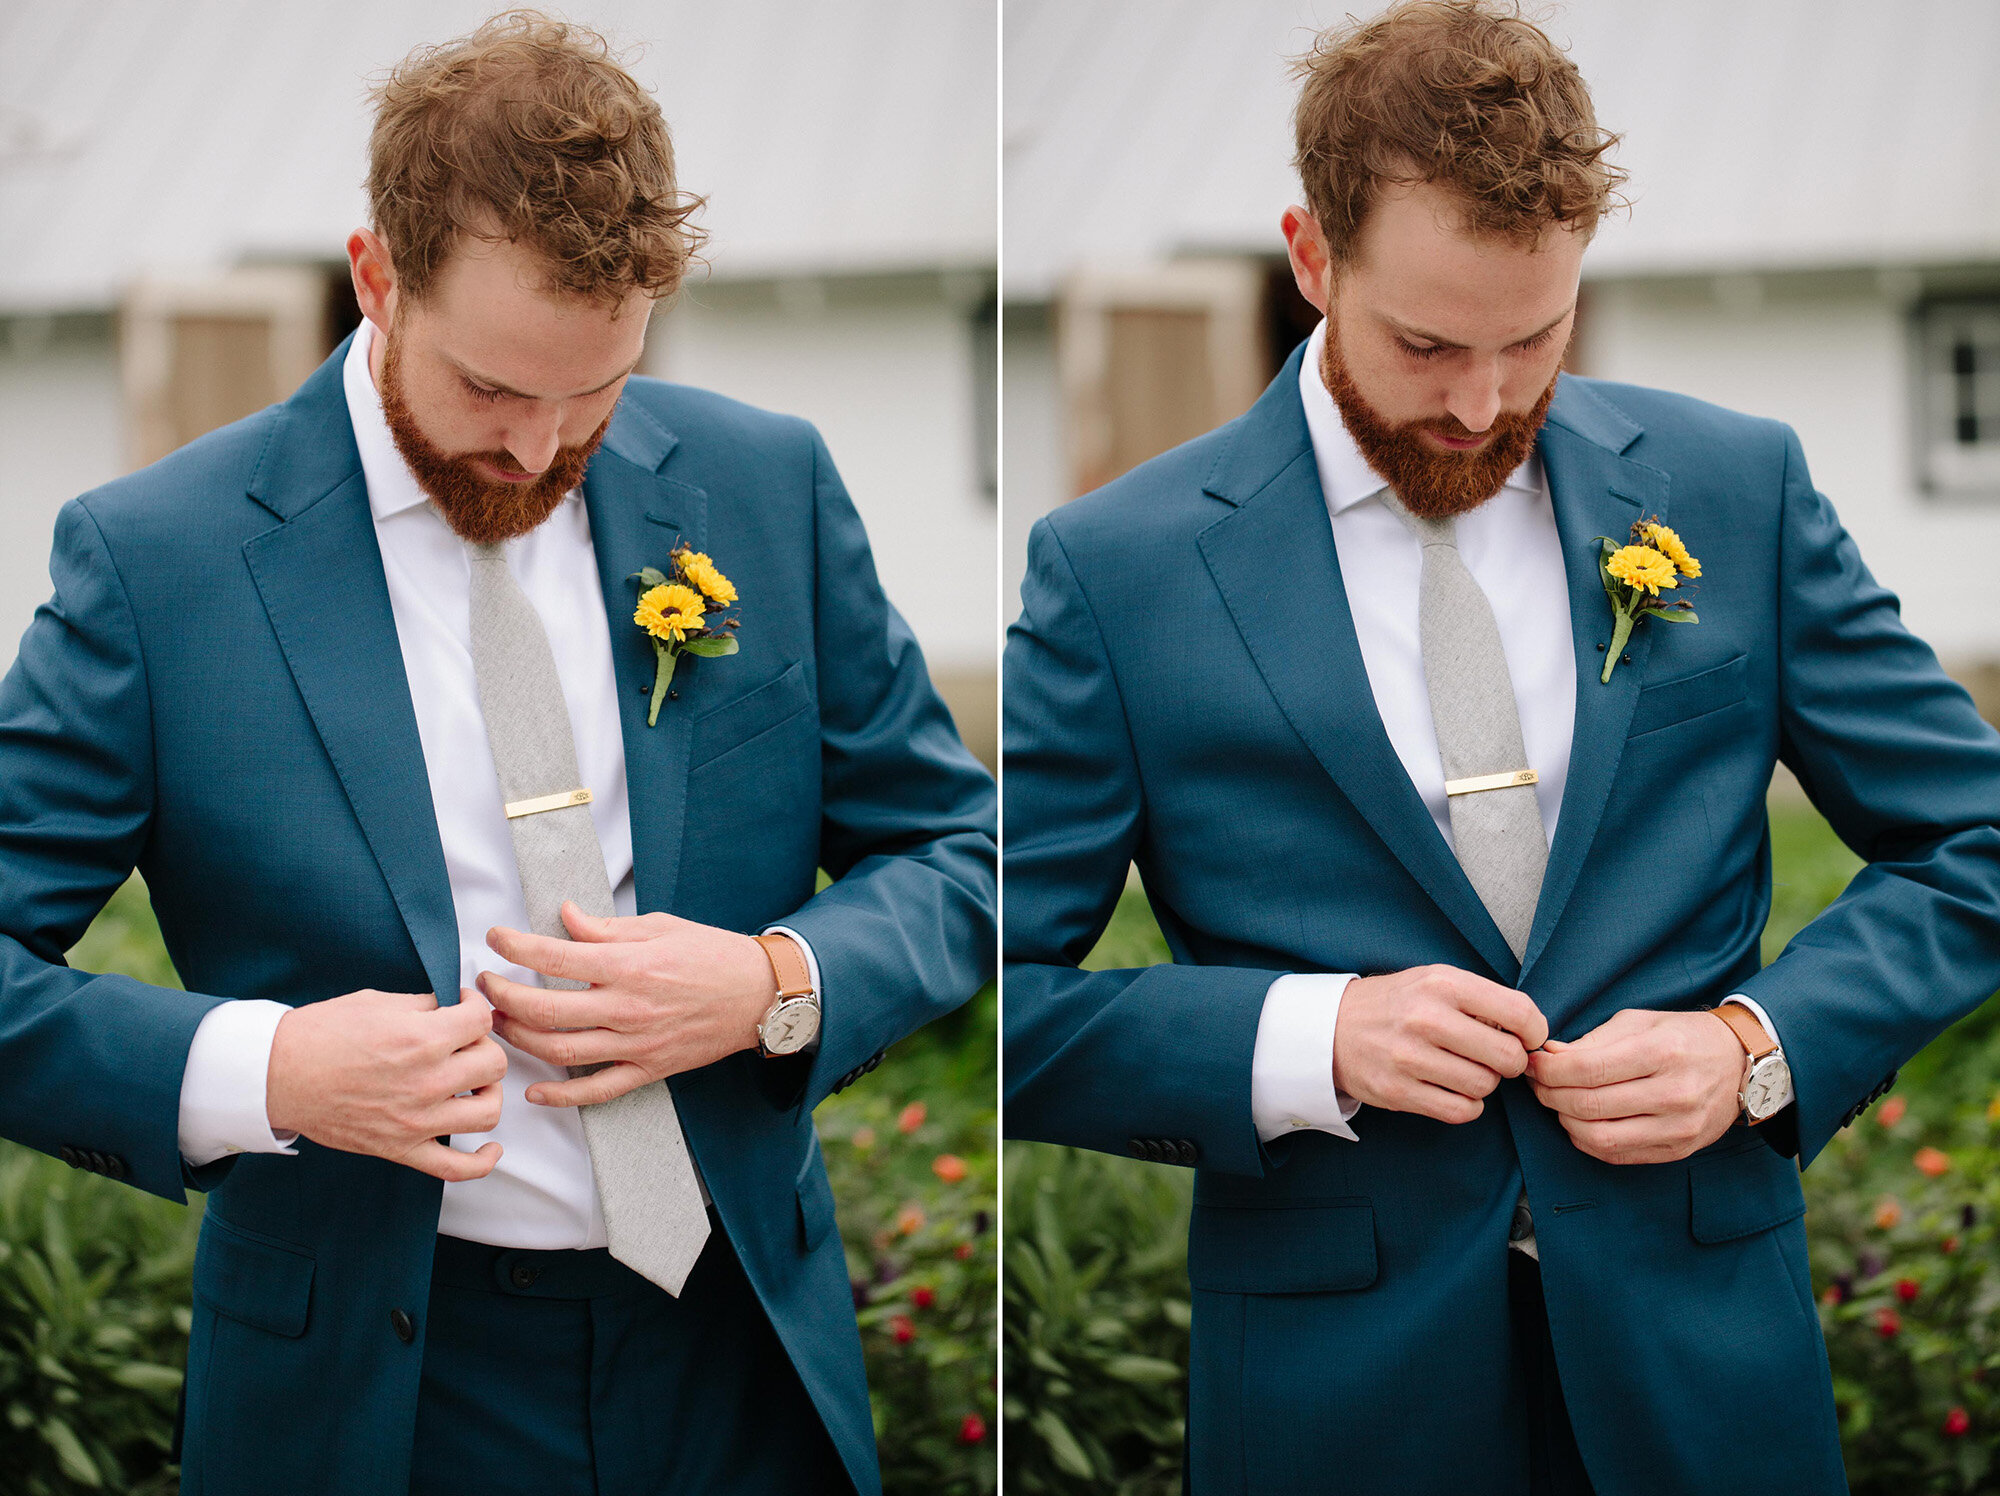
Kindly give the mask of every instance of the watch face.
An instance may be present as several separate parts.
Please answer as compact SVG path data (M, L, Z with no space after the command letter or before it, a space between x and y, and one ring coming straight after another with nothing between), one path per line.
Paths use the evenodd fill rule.
M1772 1054L1754 1065L1744 1087L1743 1095L1746 1113L1753 1122L1765 1120L1790 1102L1793 1097L1793 1086L1789 1068L1782 1056Z
M807 999L793 999L780 1004L768 1015L759 1031L764 1050L775 1055L785 1055L797 1052L816 1036L819 1024L819 1006Z

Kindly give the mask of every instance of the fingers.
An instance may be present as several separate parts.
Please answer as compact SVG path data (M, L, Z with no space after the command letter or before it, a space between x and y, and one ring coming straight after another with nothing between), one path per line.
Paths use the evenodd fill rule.
M501 1156L502 1148L498 1142L488 1141L473 1153L467 1154L438 1143L434 1138L426 1138L400 1161L419 1171L449 1182L459 1182L483 1177L491 1172Z
M546 976L595 984L611 980L623 969L627 958L620 941L585 942L569 939L556 939L495 926L487 934L487 944L506 961Z
M1670 1162L1687 1157L1707 1141L1686 1119L1645 1116L1595 1121L1558 1116L1564 1128L1578 1149L1604 1162L1616 1165Z
M1580 1120L1597 1120L1670 1115L1691 1109L1700 1101L1690 1086L1672 1078L1658 1075L1596 1087L1560 1087L1531 1082L1532 1089L1541 1103L1562 1115Z
M1393 1109L1426 1116L1455 1125L1471 1122L1483 1114L1484 1101L1454 1090L1413 1080L1402 1093Z
M1657 1032L1649 1029L1620 1036L1602 1036L1609 1025L1557 1050L1546 1050L1532 1057L1529 1074L1538 1083L1552 1088L1573 1087L1600 1087L1644 1078L1660 1071L1668 1056Z
M476 1089L470 1095L449 1097L430 1110L427 1126L427 1136L490 1133L498 1126L502 1112L502 1088L497 1082Z
M602 996L594 992L549 989L518 982L494 972L482 972L478 979L479 989L506 1018L540 1029L610 1026L611 1004Z
M440 1009L441 1019L454 1050L473 1044L489 1033L492 1027L492 1004L475 988L461 987L457 1004Z
M653 913L634 917L618 916L598 916L587 914L572 901L564 901L561 910L561 917L573 940L587 942L631 942L651 940L667 933L676 917L663 913Z
M538 1083L527 1091L527 1098L532 1104L552 1106L578 1106L602 1103L625 1093L648 1081L648 1074L636 1064L618 1062L587 1075L556 1083L546 1082Z
M496 1032L509 1043L528 1054L560 1065L581 1065L628 1058L633 1048L633 1038L615 1030L603 1027L552 1031L532 1027L502 1016L496 1023Z
M1525 1050L1537 1050L1546 1043L1549 1033L1546 1018L1532 1000L1525 994L1468 973L1454 971L1453 994L1461 1011L1513 1034Z
M473 1043L453 1053L445 1063L443 1083L449 1087L447 1094L456 1094L492 1085L503 1079L509 1068L507 1053L492 1035L485 1035Z
M1435 1023L1434 1042L1442 1048L1483 1068L1497 1079L1522 1075L1528 1067L1528 1055L1519 1039L1510 1031L1499 1029L1464 1013L1447 1010Z

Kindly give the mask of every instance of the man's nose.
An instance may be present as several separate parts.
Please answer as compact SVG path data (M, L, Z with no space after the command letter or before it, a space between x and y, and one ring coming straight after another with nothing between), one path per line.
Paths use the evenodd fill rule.
M1449 412L1469 431L1475 434L1483 433L1490 427L1501 409L1501 378L1497 360L1481 361L1463 373L1450 392L1447 403Z
M560 421L553 411L545 417L521 423L510 430L505 444L508 451L525 471L538 475L551 464L558 450Z

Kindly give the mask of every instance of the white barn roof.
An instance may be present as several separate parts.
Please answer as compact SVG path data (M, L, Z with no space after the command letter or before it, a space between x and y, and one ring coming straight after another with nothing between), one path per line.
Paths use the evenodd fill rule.
M340 258L347 233L363 221L368 80L417 46L463 34L501 6L500 0L190 0L17 1L0 7L0 311L104 308L137 272L219 268L258 258ZM990 6L908 0L767 0L741 5L692 0L576 0L547 8L606 32L616 50L639 46L631 71L658 96L674 136L683 186L706 195L715 276L992 266L995 236L995 23Z
M1718 0L1573 0L1527 7L1571 53L1590 82L1602 122L1626 137L1614 158L1631 173L1632 214L1606 223L1586 262L1586 274L1715 273L1781 268L1927 264L2000 258L2000 8L1989 0ZM1214 250L1276 252L1279 213L1300 194L1290 167L1290 108L1296 91L1284 61L1350 9L1372 15L1375 0L1007 0L1004 19L1003 276L1009 299L1043 300L1069 268Z

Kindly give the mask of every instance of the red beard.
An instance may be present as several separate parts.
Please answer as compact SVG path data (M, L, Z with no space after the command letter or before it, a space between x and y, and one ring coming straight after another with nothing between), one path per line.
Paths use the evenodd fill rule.
M397 339L391 334L385 344L381 374L381 407L396 447L420 487L435 504L451 529L467 542L493 544L525 534L543 522L580 481L610 422L610 415L583 444L559 447L549 466L532 481L511 484L483 478L473 464L480 460L504 471L519 470L517 460L506 450L454 455L439 450L418 428L401 386Z
M1386 480L1408 510L1421 518L1440 519L1468 512L1491 498L1529 455L1556 390L1555 376L1529 411L1500 411L1491 426L1485 445L1465 452L1444 451L1423 440L1425 430L1463 441L1477 435L1452 416L1397 424L1389 423L1362 396L1340 354L1333 323L1329 317L1321 362L1321 376L1361 454L1375 473Z

